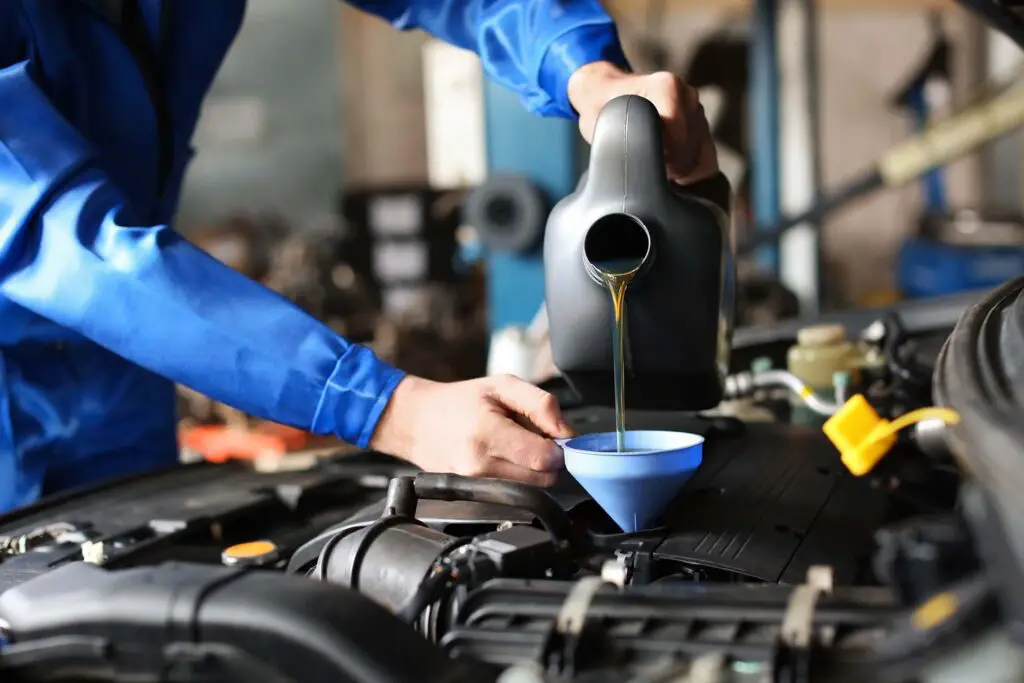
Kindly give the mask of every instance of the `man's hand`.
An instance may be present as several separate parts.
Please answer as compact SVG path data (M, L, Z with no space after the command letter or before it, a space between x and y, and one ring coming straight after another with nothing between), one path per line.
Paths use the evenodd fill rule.
M403 458L425 470L519 481L542 486L552 486L563 465L561 449L550 439L572 436L572 431L564 421L553 395L512 376L493 377L454 383L439 383L409 376L399 384L378 424L370 445L376 450Z
M598 114L608 102L618 96L630 94L641 96L651 101L659 112L663 121L666 165L670 179L681 184L691 183L712 176L718 171L717 156L707 120L695 89L682 83L678 77L670 73L631 74L608 62L594 62L581 67L569 78L568 91L570 101L580 116L580 130L585 139L590 143Z

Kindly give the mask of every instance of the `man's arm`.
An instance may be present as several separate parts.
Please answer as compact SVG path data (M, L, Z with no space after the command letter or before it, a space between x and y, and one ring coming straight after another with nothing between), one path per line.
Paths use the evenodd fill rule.
M95 151L56 110L31 77L29 63L22 62L0 70L0 244L0 294L42 316L71 329L139 365L249 413L365 446L402 374L377 359L368 348L349 343L287 301L211 258L167 226L144 226L123 222L124 198L97 165Z
M541 114L575 118L577 114L569 100L568 87L570 76L581 66L595 62L608 62L628 70L615 25L598 0L348 0L350 4L387 21L400 30L421 29L447 42L473 51L480 56L486 74L493 80L516 92L529 110Z

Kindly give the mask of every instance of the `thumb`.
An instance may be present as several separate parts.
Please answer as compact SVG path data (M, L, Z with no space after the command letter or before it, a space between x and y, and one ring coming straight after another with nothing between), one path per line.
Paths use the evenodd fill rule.
M563 418L559 405L553 395L514 376L508 375L492 379L489 394L490 398L513 413L526 418L545 435L552 438L563 438L572 436L573 432Z

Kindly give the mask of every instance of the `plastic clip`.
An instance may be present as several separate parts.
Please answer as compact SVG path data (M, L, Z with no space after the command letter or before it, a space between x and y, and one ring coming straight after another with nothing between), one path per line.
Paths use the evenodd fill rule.
M572 676L580 668L578 660L581 653L589 648L580 647L585 637L588 613L593 599L602 587L609 584L599 576L587 576L576 582L570 590L559 613L545 639L540 656L541 663L547 671L564 676Z

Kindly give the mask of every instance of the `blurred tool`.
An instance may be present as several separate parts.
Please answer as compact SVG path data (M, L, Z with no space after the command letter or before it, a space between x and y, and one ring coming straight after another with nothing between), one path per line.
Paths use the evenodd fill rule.
M892 106L910 113L914 133L923 133L937 113L941 119L944 110L948 110L952 101L951 62L952 46L942 26L941 16L935 11L929 15L931 34L931 46L929 52L921 65L898 91L892 99ZM941 214L947 212L948 206L943 169L936 168L927 172L922 180L926 214Z
M808 221L818 224L821 218L874 191L899 187L919 178L928 171L946 164L1024 125L1024 88L1014 88L982 104L973 106L945 120L936 123L925 132L901 143L884 155L872 169L838 189L824 195L807 211L785 218L775 226L761 231L739 246L746 252L760 245L775 243L781 233Z

